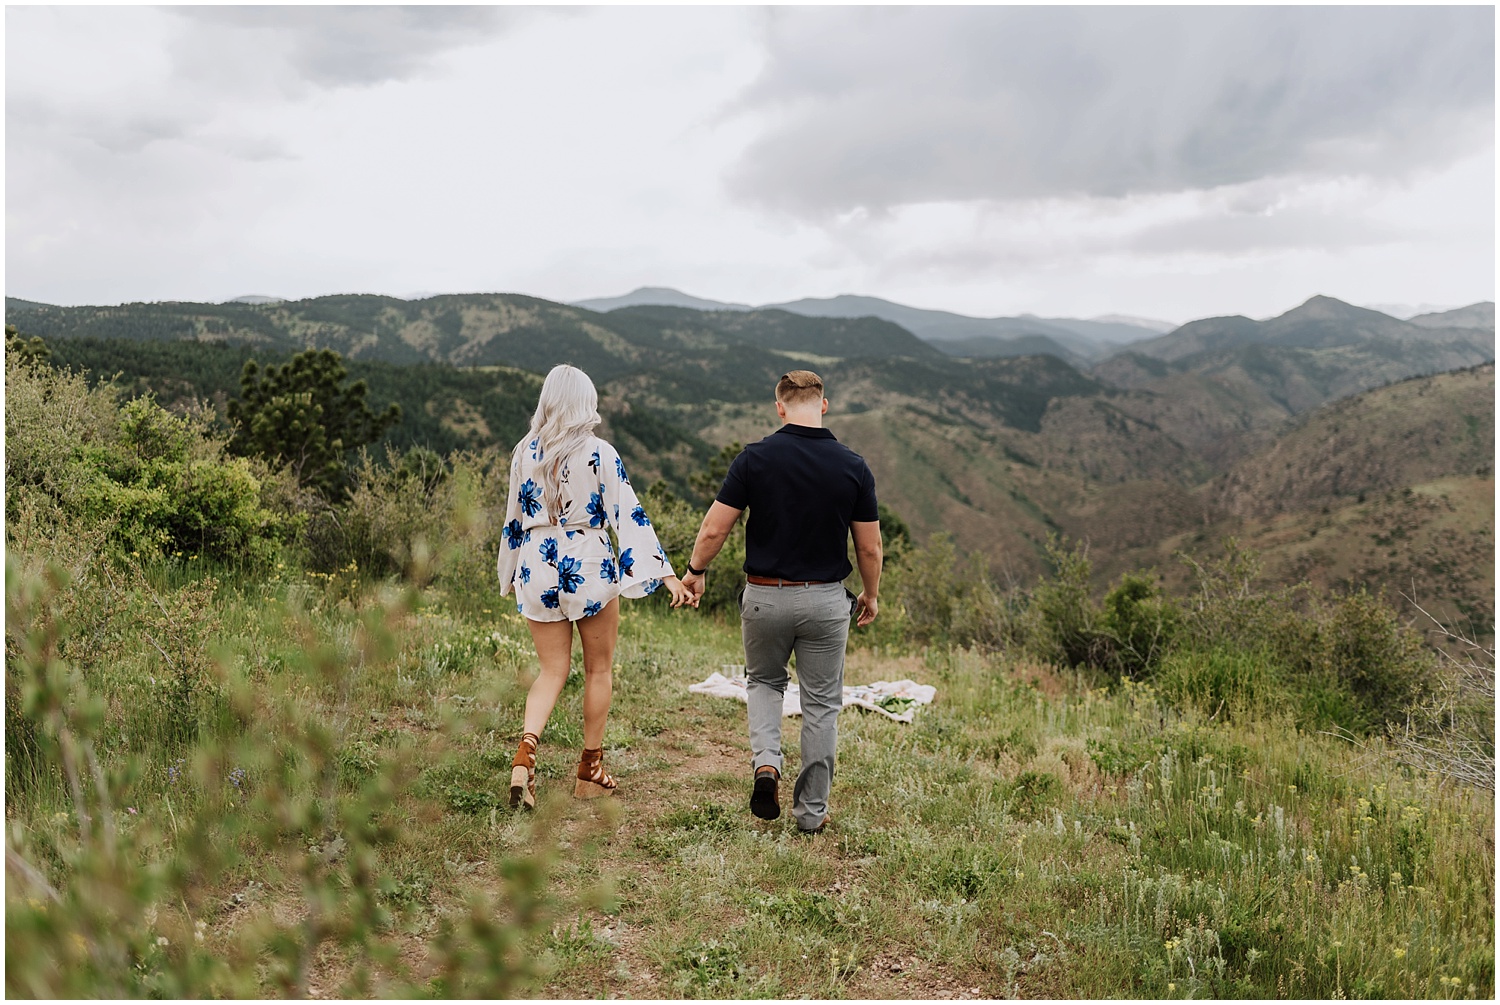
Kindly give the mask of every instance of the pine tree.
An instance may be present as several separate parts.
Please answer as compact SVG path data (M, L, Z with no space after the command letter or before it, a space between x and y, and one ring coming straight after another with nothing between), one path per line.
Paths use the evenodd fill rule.
M401 416L400 406L394 403L377 416L367 404L367 386L363 379L342 387L348 373L339 354L327 349L301 352L285 364L268 366L262 371L255 360L246 361L241 379L241 398L228 401L228 416L237 428L229 448L244 455L255 454L291 468L300 486L313 488L331 500L347 489L347 453L379 439Z

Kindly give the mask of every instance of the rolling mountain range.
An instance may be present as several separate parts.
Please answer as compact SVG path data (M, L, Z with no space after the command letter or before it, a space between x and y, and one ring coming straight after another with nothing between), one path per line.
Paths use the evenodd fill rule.
M564 360L582 366L598 381L608 428L644 481L662 477L681 487L720 445L756 438L777 428L769 391L784 370L809 365L829 382L829 427L871 461L884 500L910 523L918 538L944 529L1015 582L1026 582L1043 568L1042 546L1051 532L1089 540L1101 581L1132 567L1157 566L1165 576L1182 575L1172 550L1205 551L1230 532L1262 546L1276 576L1328 575L1342 585L1431 586L1423 599L1481 619L1493 610L1493 474L1476 459L1493 446L1493 328L1463 326L1482 321L1485 304L1411 323L1321 297L1268 322L1225 317L1190 323L1086 368L1052 354L961 358L885 319L812 316L773 309L701 310L686 306L630 306L602 313L521 295L436 296L422 301L355 295L261 304L156 304L63 308L7 299L7 321L54 344L60 357L101 372L122 372L166 399L232 394L239 364L252 353L265 362L311 345L339 350L369 380L375 403L398 398L429 442L444 448L509 443L523 429L536 374ZM164 339L213 362L194 378L180 356L149 366L142 362ZM1420 563L1418 542L1452 568L1441 576ZM1390 453L1428 457L1421 465L1388 459Z
M1046 319L1030 315L1014 317L977 318L945 311L920 309L869 296L844 295L828 298L808 298L754 307L702 299L669 288L645 287L620 297L576 301L573 305L601 312L641 306L676 306L708 311L780 310L812 317L839 318L877 317L897 324L954 356L1002 357L1048 353L1078 365L1102 357L1113 346L1151 337L1174 328L1171 323L1115 316L1086 320L1062 318Z

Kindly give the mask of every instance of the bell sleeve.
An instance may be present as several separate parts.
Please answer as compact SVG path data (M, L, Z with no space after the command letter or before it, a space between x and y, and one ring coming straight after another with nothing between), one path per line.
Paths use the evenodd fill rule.
M502 597L512 592L514 579L524 535L521 520L521 507L517 490L521 462L520 451L516 451L513 456L507 487L507 505L497 560L496 570Z
M628 598L644 597L661 585L661 580L675 574L648 516L643 509L626 473L623 462L613 447L601 439L599 452L601 461L599 474L605 514L619 541L618 572L621 596Z

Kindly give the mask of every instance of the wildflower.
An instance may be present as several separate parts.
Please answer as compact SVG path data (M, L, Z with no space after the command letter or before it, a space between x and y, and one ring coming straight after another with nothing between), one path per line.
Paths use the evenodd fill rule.
M1172 982L1168 982L1168 991L1172 992L1176 990L1176 984Z
M1393 959L1400 960L1404 958L1406 954L1406 950L1403 948L1396 948L1392 950Z
M168 939L164 936L158 936L155 943L158 947L165 947L170 944Z
M133 807L127 807L127 813L133 816L138 814L137 808Z
M206 925L206 921L200 919L195 922L194 931L194 938L196 942L201 943L205 941Z

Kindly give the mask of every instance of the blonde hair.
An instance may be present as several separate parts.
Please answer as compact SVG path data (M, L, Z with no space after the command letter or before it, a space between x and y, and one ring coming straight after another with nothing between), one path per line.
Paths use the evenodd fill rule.
M558 364L548 373L543 383L528 434L516 445L515 452L520 452L534 437L538 442L537 456L540 463L536 475L545 499L554 500L553 516L560 510L561 486L557 479L568 459L586 443L602 420L597 410L598 395L593 382L582 370L567 364Z
M787 372L781 376L776 387L776 400L786 405L796 405L821 400L824 396L824 386L821 378L813 371L800 369Z

